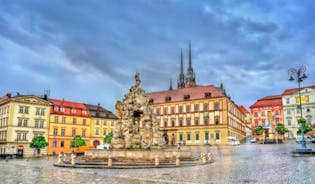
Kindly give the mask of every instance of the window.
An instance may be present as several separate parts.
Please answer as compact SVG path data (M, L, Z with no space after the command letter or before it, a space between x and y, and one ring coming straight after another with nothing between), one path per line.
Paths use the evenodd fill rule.
M56 128L54 128L54 135L56 136L58 133L58 129Z
M157 108L156 111L157 115L160 115L160 108Z
M197 104L195 104L194 109L195 107L195 112L198 112L199 110L199 105Z
M190 119L187 119L186 125L189 126L190 126Z
M95 131L95 135L99 135L99 130L98 127Z
M29 107L26 106L24 109L24 113L27 114L29 113Z
M63 112L66 110L64 108L60 108L60 111Z
M216 102L214 104L214 110L219 110L219 104L220 103Z
M164 121L164 127L167 127L167 121Z
M61 136L65 136L65 129L63 127L61 130Z
M209 133L207 132L205 132L205 140L209 140Z
M195 136L195 140L198 141L199 141L199 133L196 133Z
M310 126L311 124L312 117L311 119L311 117L307 117L307 122Z
M183 140L183 134L181 132L179 135L179 141L182 142Z
M216 132L215 135L216 140L220 140L220 132Z
M207 125L209 125L209 119L207 118L204 119L204 124Z
M296 111L296 113L300 113L301 111L300 105L298 105Z
M22 119L18 119L18 126L21 127L22 125Z
M44 128L44 120L41 120L40 123L40 128Z
M206 102L204 105L204 111L208 111L208 104Z
M99 120L96 120L96 125L99 125Z
M23 113L24 111L24 110L23 106L20 106L19 109L19 113Z
M219 116L215 116L215 124L218 125L219 125L220 121L219 123Z
M86 130L84 129L82 129L82 137L85 137L86 135Z
M287 111L288 116L289 115L291 114L291 110L289 108Z
M258 113L256 111L254 114L254 117L258 117Z
M209 92L208 92L204 94L204 97L208 98L206 97L211 97L211 93Z
M198 126L199 124L199 119L195 119L195 125Z
M189 100L190 99L190 95L184 95L184 100Z
M255 125L257 128L258 124L258 120L255 120Z
M36 115L40 115L40 108L36 108Z
M291 126L291 119L288 119L287 122L288 126Z
M27 119L24 119L23 124L24 127L27 127L28 121Z
M263 110L261 113L261 116L265 116L265 112Z
M310 108L306 108L306 112L310 112Z
M168 110L166 106L164 109L164 115L168 114L167 113L167 109Z
M22 133L22 140L24 140L25 142L26 138L26 133Z
M165 102L170 102L171 101L171 97L169 96L167 97L165 97Z
M62 117L62 123L64 124L66 121L66 117Z
M106 119L105 121L104 119L103 126L107 126L107 124Z
M86 119L83 119L83 125L86 125Z
M279 125L279 119L276 119L276 125Z
M17 133L17 140L21 140L21 133Z
M106 129L103 129L103 136L106 136L107 134L107 133Z
M188 112L189 114L190 110L190 105L186 105L186 112Z
M179 113L181 114L183 111L183 107L181 106L179 106Z
M266 125L265 124L265 119L262 119L262 126Z
M45 109L41 109L41 115L44 116L45 114Z
M38 128L39 126L39 120L35 120L35 128Z
M58 116L54 116L54 122L57 123L58 123Z
M76 129L72 129L72 137L75 137L76 135Z
M172 127L175 127L175 123L173 119L171 123Z
M111 126L114 126L115 125L113 120L111 123Z
M71 111L72 113L76 113L76 109L72 109Z
M76 124L76 118L73 118L72 121L73 124Z
M279 115L279 111L277 110L275 110L275 115Z
M88 113L85 111L86 110L82 111L83 115L86 115Z
M63 148L64 148L64 141L61 141L60 143L60 147Z
M181 118L179 121L179 126L182 127L183 125L183 120Z
M54 106L54 111L58 111L60 109L56 106Z
M290 98L286 98L286 104L289 104L290 102Z
M191 140L191 136L190 135L192 134L188 133L187 134L187 141L190 141Z
M175 113L175 107L171 107L171 112L173 116Z

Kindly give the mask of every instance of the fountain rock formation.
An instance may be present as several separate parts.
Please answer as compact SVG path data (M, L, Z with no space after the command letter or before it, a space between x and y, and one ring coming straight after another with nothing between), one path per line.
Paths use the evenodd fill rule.
M122 102L117 100L116 107L116 113L119 117L119 121L115 127L112 142L112 147L115 149L126 149L145 148L149 148L152 146L160 147L164 144L162 134L158 128L158 123L155 118L149 105L149 100L144 91L140 86L140 82L141 82L138 71L135 75L136 84L130 88L130 93L126 94Z

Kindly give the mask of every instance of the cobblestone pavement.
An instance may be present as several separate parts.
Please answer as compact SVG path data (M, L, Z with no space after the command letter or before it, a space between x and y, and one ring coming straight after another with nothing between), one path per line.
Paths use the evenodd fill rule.
M124 183L128 184L165 183L244 183L272 183L279 184L283 183L287 184L294 183L301 184L305 183L308 184L315 183L315 156L308 156L298 157L292 156L291 151L301 146L293 142L288 143L276 145L250 144L245 144L238 146L185 147L182 149L188 149L198 152L205 152L210 150L214 154L215 162L211 164L188 167L155 169L84 169L62 168L54 167L53 164L58 158L52 157L25 159L11 159L7 162L3 160L0 161L0 183L17 183L21 184L36 183L61 183L65 184L70 183ZM315 144L310 144L308 147L315 149Z

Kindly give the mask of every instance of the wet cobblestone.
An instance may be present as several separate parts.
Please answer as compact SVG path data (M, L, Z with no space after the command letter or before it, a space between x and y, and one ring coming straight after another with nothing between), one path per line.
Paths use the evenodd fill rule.
M209 150L213 153L215 162L211 164L188 167L177 168L149 169L84 169L62 168L54 167L53 163L57 161L56 157L52 157L25 159L17 159L6 161L0 160L0 183L18 183L22 184L35 183L124 183L132 184L141 183L215 183L223 184L228 183L269 183L267 184L276 183L306 183L315 183L315 176L313 173L315 166L315 156L293 157L291 153L294 149L300 146L292 142L290 143L276 145L246 144L238 146L222 146L200 147L186 147L183 149L189 149L196 152L205 152ZM307 145L315 150L315 144Z

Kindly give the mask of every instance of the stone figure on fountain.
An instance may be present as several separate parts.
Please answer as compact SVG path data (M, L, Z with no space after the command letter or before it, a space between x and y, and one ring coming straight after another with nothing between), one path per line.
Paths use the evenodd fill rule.
M149 105L149 100L144 91L140 86L140 77L138 71L135 75L136 84L130 88L129 93L125 95L123 101L117 101L116 106L116 110L119 120L114 130L112 143L112 147L117 149L121 149L126 148L126 149L139 148L145 148L153 146L157 146L158 147L164 145L162 134L159 129L157 121Z

